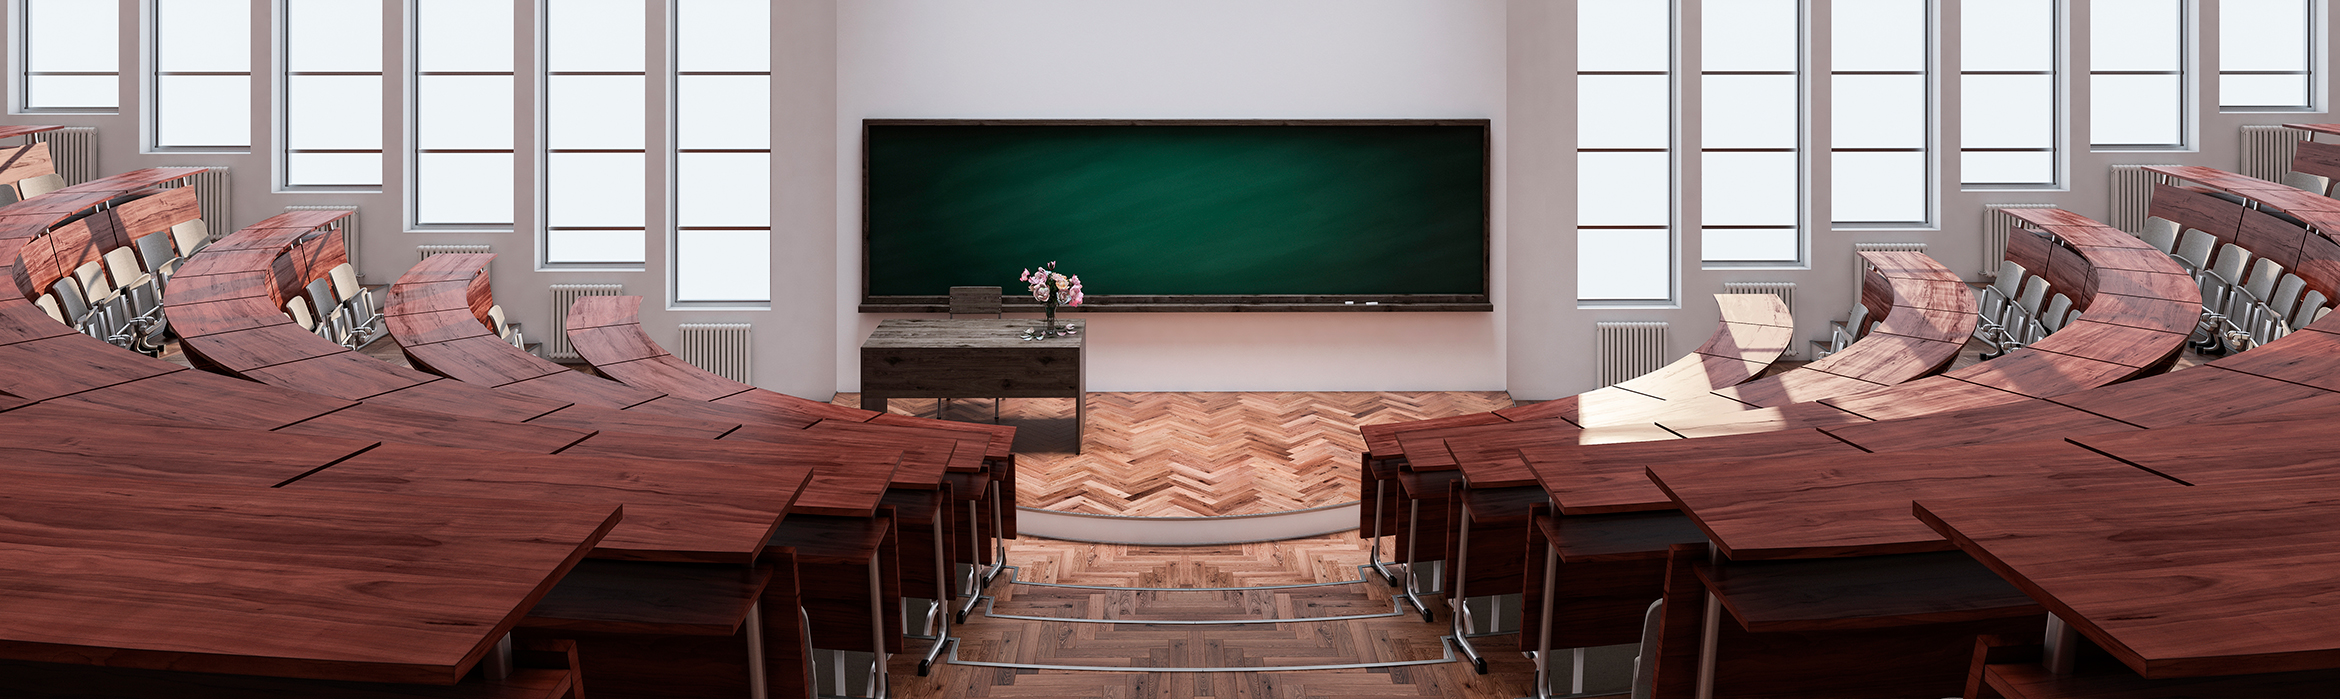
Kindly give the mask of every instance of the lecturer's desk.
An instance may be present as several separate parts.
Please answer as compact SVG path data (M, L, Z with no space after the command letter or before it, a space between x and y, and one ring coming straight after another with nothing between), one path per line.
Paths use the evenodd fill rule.
M1025 330L1038 328L1042 321L1026 319L891 319L882 321L861 350L861 408L884 413L892 398L989 397L993 398L1072 397L1076 399L1075 443L1078 454L1085 421L1085 321L1068 321L1077 334L1041 340L1020 339Z

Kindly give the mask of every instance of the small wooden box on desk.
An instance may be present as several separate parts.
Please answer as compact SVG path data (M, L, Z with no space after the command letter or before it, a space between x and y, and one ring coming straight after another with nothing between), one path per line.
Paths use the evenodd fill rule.
M1041 321L1025 319L891 319L882 321L861 350L861 408L884 413L892 398L985 398L1072 397L1076 399L1076 446L1085 422L1085 321L1065 322L1077 332L1066 336L1035 340L1021 339L1025 331L1039 328Z

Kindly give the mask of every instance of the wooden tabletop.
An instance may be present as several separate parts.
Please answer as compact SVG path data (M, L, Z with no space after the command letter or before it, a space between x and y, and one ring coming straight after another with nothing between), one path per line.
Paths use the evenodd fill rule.
M1034 340L1020 339L1024 332L1038 327L1042 321L1034 319L888 319L881 321L863 345L864 349L931 348L1015 349L1039 347L1054 348L1079 348L1085 344L1085 333ZM1059 324L1067 324L1085 330L1085 321L1058 320Z
M2279 484L2161 488L2097 494L2041 493L1982 498L1920 497L1913 507L1918 519L2033 597L2145 678L2278 672L2340 667L2340 598L2340 531L2329 524L2340 516L2340 485L2289 481Z
M619 508L608 505L455 499L153 483L10 471L0 504L0 605L0 657L49 662L321 679L453 684L620 520Z
M1656 458L1699 462L1698 453L1709 459L1826 454L1840 456L1861 453L1860 449L1815 430L1793 431L1691 440L1586 446L1564 446L1521 449L1523 455L1561 513L1571 515L1673 509L1674 503L1650 481L1643 469Z
M2340 135L2340 124L2309 124L2301 123L2299 124L2284 124L2285 127L2332 135Z
M66 128L60 125L0 125L0 139L9 138L31 134L57 130Z

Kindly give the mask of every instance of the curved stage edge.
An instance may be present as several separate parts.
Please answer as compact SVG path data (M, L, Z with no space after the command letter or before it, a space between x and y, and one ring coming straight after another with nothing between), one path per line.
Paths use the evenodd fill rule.
M1075 542L1151 546L1191 546L1254 543L1320 536L1357 529L1360 502L1355 501L1307 509L1271 513L1206 517L1142 517L1060 512L1018 506L1018 535Z

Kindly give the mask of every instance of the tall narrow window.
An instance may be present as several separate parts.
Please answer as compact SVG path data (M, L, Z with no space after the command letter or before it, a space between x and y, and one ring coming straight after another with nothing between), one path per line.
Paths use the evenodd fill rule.
M676 231L674 272L676 300L686 302L768 302L770 298L770 104L770 8L766 0L682 0L676 5L675 54Z
M641 264L644 258L646 184L645 167L646 44L643 0L567 0L546 4L544 61L545 71L545 262Z
M153 103L150 108L156 148L248 148L251 142L250 114L251 12L248 0L154 0L153 9Z
M1736 0L1724 3L1705 3L1701 23L1703 28L1701 89L1703 104L1701 159L1702 184L1702 259L1709 263L1794 263L1801 258L1801 177L1800 158L1802 111L1800 61L1801 31L1800 0Z
M2058 66L2061 49L2058 0L1963 0L1961 22L1961 180L1968 185L1995 186L2055 186L2058 175Z
M2090 129L2092 145L2101 148L2176 148L2184 145L2187 113L2184 79L2187 39L2185 4L2182 0L2092 0L2090 18Z
M285 141L281 180L288 186L380 186L382 178L382 8L379 0L287 0L283 5L283 125Z
M2240 110L2300 110L2313 108L2313 44L2315 38L2313 0L2219 0L2219 103L2222 108Z
M1670 0L1617 0L1578 3L1578 176L1577 219L1579 300L1588 302L1661 301L1671 299L1675 261L1672 242L1673 20Z
M118 107L118 3L81 0L22 0L17 46L22 46L19 106L26 111L112 111Z
M1929 83L1932 61L1930 0L1862 0L1833 3L1832 56L1832 218L1837 225L1921 226L1928 222L1931 200L1933 98Z
M427 227L511 227L513 223L514 165L513 7L510 0L414 0L414 46L408 63L415 68L412 101L413 184L410 194L415 225Z

